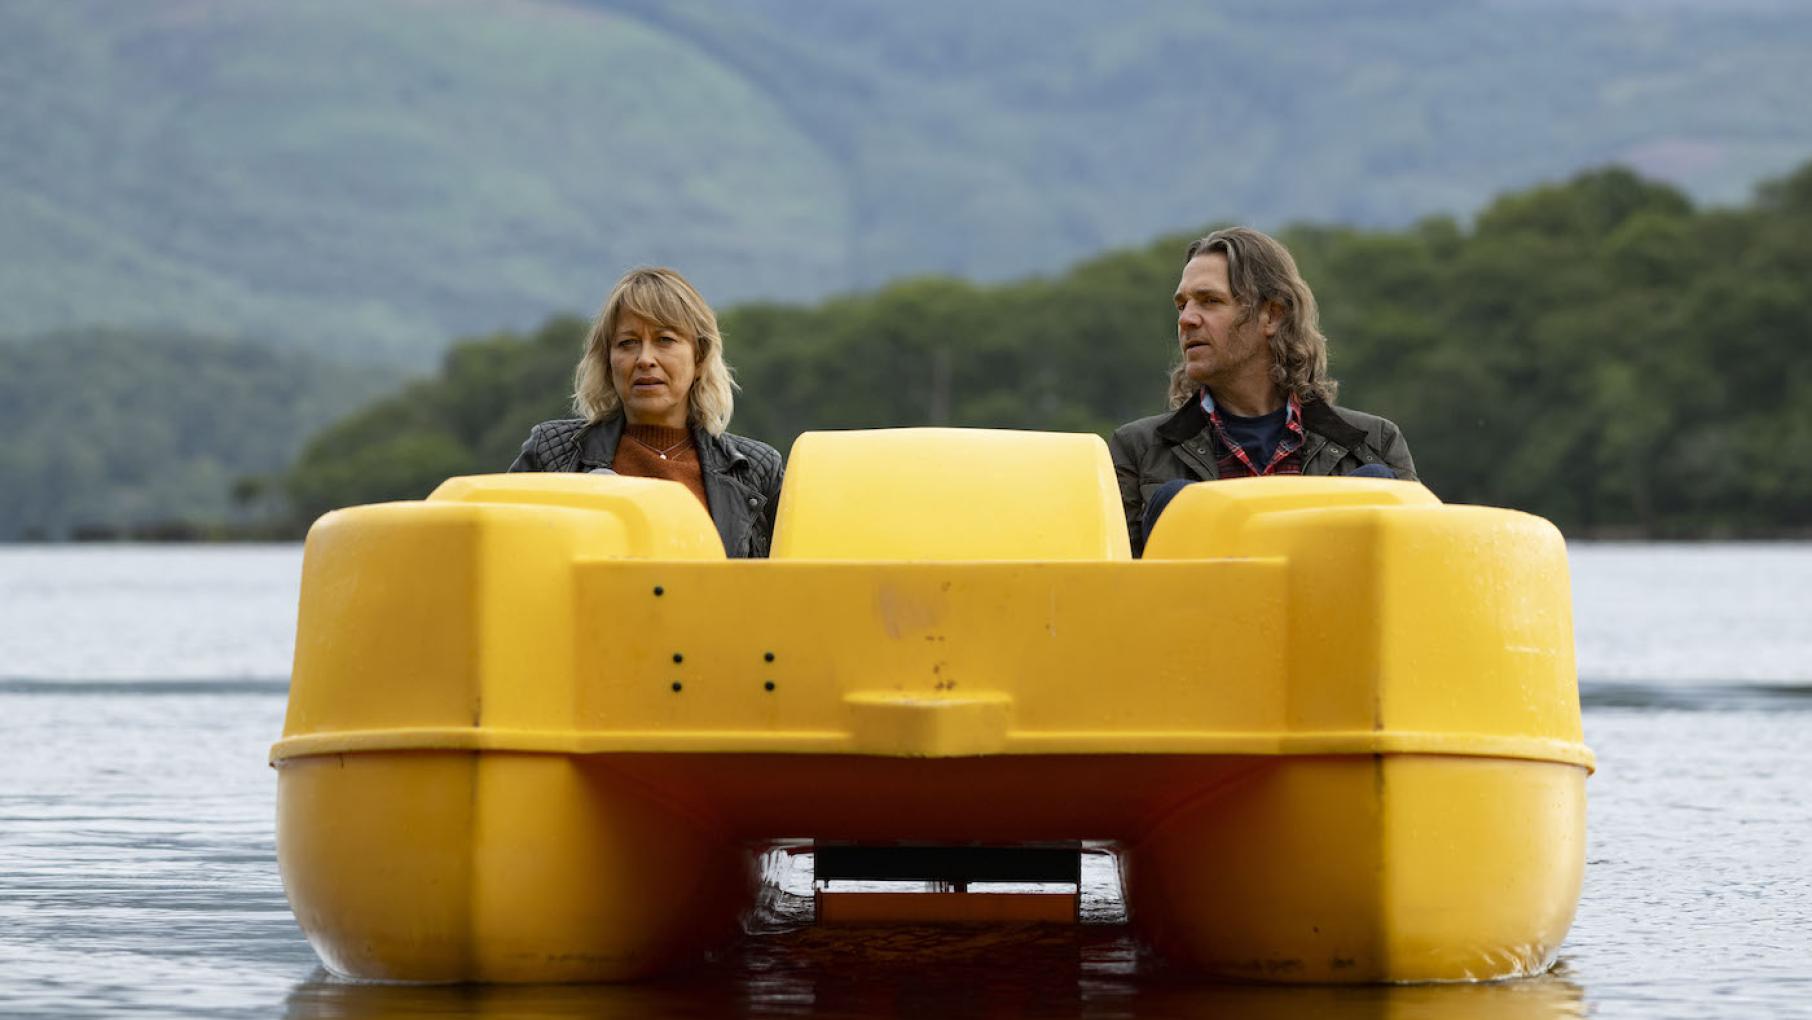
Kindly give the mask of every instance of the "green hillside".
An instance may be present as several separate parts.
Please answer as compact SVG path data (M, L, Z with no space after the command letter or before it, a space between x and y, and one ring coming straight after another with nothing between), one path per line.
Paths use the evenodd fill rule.
M0 337L103 326L258 336L324 353L427 365L450 337L534 323L553 310L585 311L629 263L668 262L688 270L715 301L810 300L925 272L995 281L1055 270L1092 253L1207 220L1401 226L1430 211L1468 215L1498 192L1614 160L1679 185L1701 202L1739 202L1757 179L1786 171L1812 152L1802 79L1812 35L1812 7L1786 3L1445 2L1399 0L1063 5L864 2L806 6L767 0L482 3L478 0L237 4L26 0L0 9Z
M1439 217L1396 232L1303 226L1285 234L1320 299L1343 403L1390 416L1404 427L1425 482L1446 500L1523 508L1547 516L1572 534L1683 536L1798 533L1812 527L1812 302L1812 163L1735 209L1698 209L1679 191L1616 168L1500 197L1468 228ZM1173 292L1188 234L1083 262L1060 276L989 286L928 277L810 306L748 303L723 314L726 351L743 386L732 428L786 448L801 429L938 424L1100 431L1163 408L1165 369L1175 356ZM561 415L585 324L557 319L531 337L494 336L453 347L439 375L341 421L312 440L285 481L300 521L345 503L420 497L449 474L503 470L532 422Z
M281 474L308 435L398 383L395 371L347 368L265 345L169 334L87 332L52 336L0 346L0 541L81 534L206 533L237 522L254 525L271 519L273 493L262 493L254 479Z

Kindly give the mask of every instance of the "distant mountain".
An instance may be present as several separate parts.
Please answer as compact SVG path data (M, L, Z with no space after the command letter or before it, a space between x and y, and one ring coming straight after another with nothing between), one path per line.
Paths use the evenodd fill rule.
M586 311L628 264L669 261L690 272L714 301L803 300L932 271L985 280L1054 271L1081 256L1209 220L1401 225L1430 212L1469 214L1496 192L1615 160L1681 186L1700 201L1739 202L1756 180L1785 172L1812 152L1803 80L1812 41L1812 6L1786 3L1301 0L1058 5L1028 1L798 4L772 0L224 3L46 0L0 5L0 336L101 325L261 336L335 355L423 364L453 336L537 322L554 310Z

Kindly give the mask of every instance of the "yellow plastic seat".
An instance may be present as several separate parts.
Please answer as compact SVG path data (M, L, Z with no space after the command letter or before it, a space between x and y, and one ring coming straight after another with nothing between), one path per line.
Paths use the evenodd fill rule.
M772 553L774 559L1002 561L1129 560L1130 550L1112 467L1104 444L1097 436L979 429L915 428L891 430L807 433L800 436L790 453Z

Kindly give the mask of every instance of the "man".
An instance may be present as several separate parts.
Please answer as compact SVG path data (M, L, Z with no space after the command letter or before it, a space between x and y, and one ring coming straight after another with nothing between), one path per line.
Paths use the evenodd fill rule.
M1332 405L1338 384L1326 374L1326 338L1319 332L1316 300L1285 246L1259 231L1238 227L1219 230L1190 244L1175 299L1181 360L1170 376L1170 413L1143 418L1120 427L1109 441L1135 556L1141 555L1149 528L1172 494L1188 482L1277 474L1354 475L1416 480L1412 458L1400 430L1387 419Z

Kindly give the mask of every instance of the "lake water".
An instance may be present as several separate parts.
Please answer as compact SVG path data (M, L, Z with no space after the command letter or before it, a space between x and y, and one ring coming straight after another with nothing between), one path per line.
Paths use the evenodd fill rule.
M414 988L346 983L324 973L288 911L274 864L274 776L264 760L281 726L300 558L299 547L0 547L0 1016L138 1015L339 1017L408 1016L1042 1015L1061 1016L1812 1016L1812 544L1772 545L1574 545L1572 552L1586 735L1601 765L1590 785L1589 868L1576 922L1554 972L1538 978L1476 986L1304 989L1198 984L1168 974L1113 923L1064 928L907 930L877 935L796 926L803 898L784 899L755 934L708 965L662 983L630 987ZM1112 874L1095 867L1084 884L1095 914L1112 917Z

